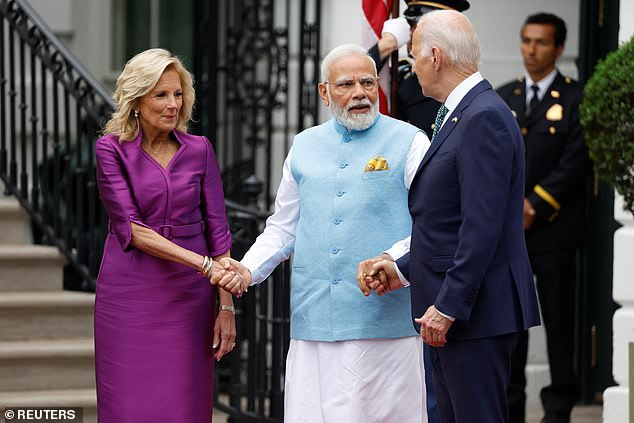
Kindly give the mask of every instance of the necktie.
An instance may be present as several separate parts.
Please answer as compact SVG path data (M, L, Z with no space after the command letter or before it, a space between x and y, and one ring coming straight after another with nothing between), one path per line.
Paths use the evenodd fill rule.
M533 90L533 95L529 103L526 113L527 116L531 114L534 109L535 109L539 102L539 97L538 95L539 91L539 87L535 84L534 83L531 87L532 92Z
M437 113L436 119L435 120L433 134L431 139L433 142L433 140L440 129L443 123L445 117L448 111L448 108L443 104L442 104Z

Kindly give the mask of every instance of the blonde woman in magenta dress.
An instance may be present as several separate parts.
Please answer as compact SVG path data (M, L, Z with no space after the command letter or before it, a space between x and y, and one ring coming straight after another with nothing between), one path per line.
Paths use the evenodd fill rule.
M129 61L118 79L115 95L116 109L96 144L97 182L109 222L103 257L97 281L95 312L95 348L99 423L211 422L213 403L213 382L214 358L218 360L234 348L236 333L232 297L210 285L211 260L229 256L231 243L219 170L212 146L206 138L185 133L194 101L193 79L178 58L163 49L151 49L138 54Z

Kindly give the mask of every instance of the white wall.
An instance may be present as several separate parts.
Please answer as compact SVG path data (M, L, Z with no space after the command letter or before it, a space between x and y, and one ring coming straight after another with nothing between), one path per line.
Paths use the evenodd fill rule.
M619 44L629 40L634 33L634 19L631 18L634 16L634 0L620 0L620 21L619 40Z

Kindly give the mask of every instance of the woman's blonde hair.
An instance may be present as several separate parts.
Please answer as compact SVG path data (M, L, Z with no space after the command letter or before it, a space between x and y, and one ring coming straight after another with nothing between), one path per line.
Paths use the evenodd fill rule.
M117 80L116 89L113 96L116 105L115 110L103 129L103 135L112 134L118 136L120 141L130 141L137 138L139 130L139 121L134 116L134 111L140 98L151 92L158 82L164 71L169 67L173 69L179 74L183 95L183 101L176 128L186 133L188 124L191 119L195 97L195 93L192 76L183 65L179 58L168 51L160 48L146 50L137 54L128 61Z

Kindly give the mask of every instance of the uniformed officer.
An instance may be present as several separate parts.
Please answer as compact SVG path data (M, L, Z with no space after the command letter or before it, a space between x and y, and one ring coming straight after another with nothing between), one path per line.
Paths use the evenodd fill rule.
M411 48L411 34L415 28L418 21L422 15L430 11L440 9L453 9L461 12L468 9L470 5L467 0L447 0L427 1L405 0L407 5L403 18L399 18L386 21L382 33L382 37L377 44L368 51L369 55L375 60L378 70L382 67L386 58L395 50L406 43L408 44L408 53ZM411 62L407 59L400 59L399 64L398 97L397 106L397 118L410 123L425 131L430 139L433 132L433 126L440 103L429 97L424 96L417 78L411 70ZM406 25L409 24L409 32Z
M515 114L524 136L526 169L524 217L525 238L536 282L546 336L551 379L551 384L540 391L545 415L542 422L552 423L569 422L571 411L578 397L577 379L574 364L574 338L576 251L584 242L585 228L585 182L590 166L579 118L579 104L582 98L582 86L559 72L554 63L562 54L566 37L566 27L563 20L552 14L540 13L528 17L521 30L521 50L526 72L524 76L499 88L498 92ZM527 354L528 332L521 336L512 359L511 381L507 393L509 404L509 423L525 423L525 369Z

